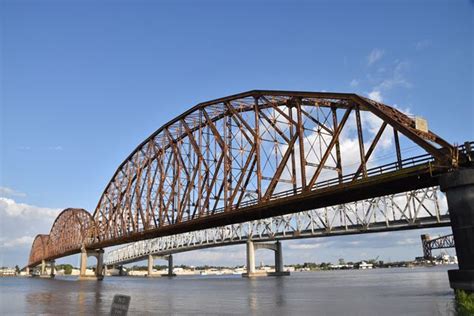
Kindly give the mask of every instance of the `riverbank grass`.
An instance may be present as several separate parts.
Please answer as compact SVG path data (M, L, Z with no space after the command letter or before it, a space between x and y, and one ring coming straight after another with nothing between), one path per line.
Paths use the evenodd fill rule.
M455 294L457 306L457 310L459 315L474 315L474 293L468 293L464 291L460 290L457 290Z

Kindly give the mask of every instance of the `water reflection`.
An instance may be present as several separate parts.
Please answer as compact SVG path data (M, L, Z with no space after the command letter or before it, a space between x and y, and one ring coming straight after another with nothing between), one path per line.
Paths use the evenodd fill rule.
M166 278L147 279L143 278L110 277L101 282L93 281L78 281L72 278L50 280L29 278L18 278L0 279L0 313L4 315L17 314L44 314L55 315L80 314L85 315L108 314L114 294L131 295L130 314L174 314L217 315L228 314L257 315L266 314L281 315L296 314L301 315L314 314L316 306L318 314L343 315L353 315L355 310L360 315L382 314L387 315L414 314L421 315L439 315L454 314L453 294L449 287L446 270L442 268L418 269L405 269L382 269L370 271L337 271L306 273L294 273L290 276L249 279L238 276L183 276L170 279Z

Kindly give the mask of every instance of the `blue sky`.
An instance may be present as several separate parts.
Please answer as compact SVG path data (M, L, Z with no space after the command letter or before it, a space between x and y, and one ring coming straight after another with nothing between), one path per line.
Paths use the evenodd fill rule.
M349 1L200 1L199 5L190 1L23 1L1 0L0 4L1 34L0 187L2 196L10 202L0 207L3 214L14 214L12 209L44 215L11 218L15 230L3 220L0 235L0 261L9 264L26 261L32 235L48 232L57 210L67 207L82 207L92 212L105 186L122 160L144 139L163 124L199 102L252 89L269 89L356 92L405 109L428 120L431 129L449 141L461 143L474 138L473 117L473 1L370 1L353 3ZM418 236L419 232L409 232L375 240L374 244L352 249L354 259L363 252L373 255L372 247L385 246L383 253L376 252L386 258L411 258L420 252L418 243L414 243L407 253L407 247L390 247L390 240ZM326 247L313 259L331 261L344 248ZM307 251L295 247L292 251L298 256L307 255ZM213 249L212 253L225 254L226 250ZM216 261L224 260L228 255L217 256Z

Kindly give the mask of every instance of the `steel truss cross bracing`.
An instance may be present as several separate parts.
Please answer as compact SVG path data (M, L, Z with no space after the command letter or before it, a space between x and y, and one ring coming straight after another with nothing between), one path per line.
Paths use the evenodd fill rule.
M434 239L430 239L428 235L421 235L424 258L429 260L433 258L432 253L432 249L437 249L454 248L455 246L454 236L451 233L450 235L442 236Z

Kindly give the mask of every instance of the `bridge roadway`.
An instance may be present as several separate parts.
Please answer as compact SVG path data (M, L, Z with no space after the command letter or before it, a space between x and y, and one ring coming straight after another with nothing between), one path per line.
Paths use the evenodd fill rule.
M56 219L49 233L38 235L33 242L27 267L33 267L72 254L81 253L81 262L86 262L87 255L96 256L102 265L103 248L149 239L187 233L302 212L327 208L352 202L437 186L446 192L460 269L449 273L451 287L474 290L474 171L472 143L456 146L429 130L425 120L409 116L393 107L350 93L254 90L198 104L164 125L139 145L121 164L105 188L93 214L81 209L65 209ZM402 226L408 229L415 226L407 222Z

